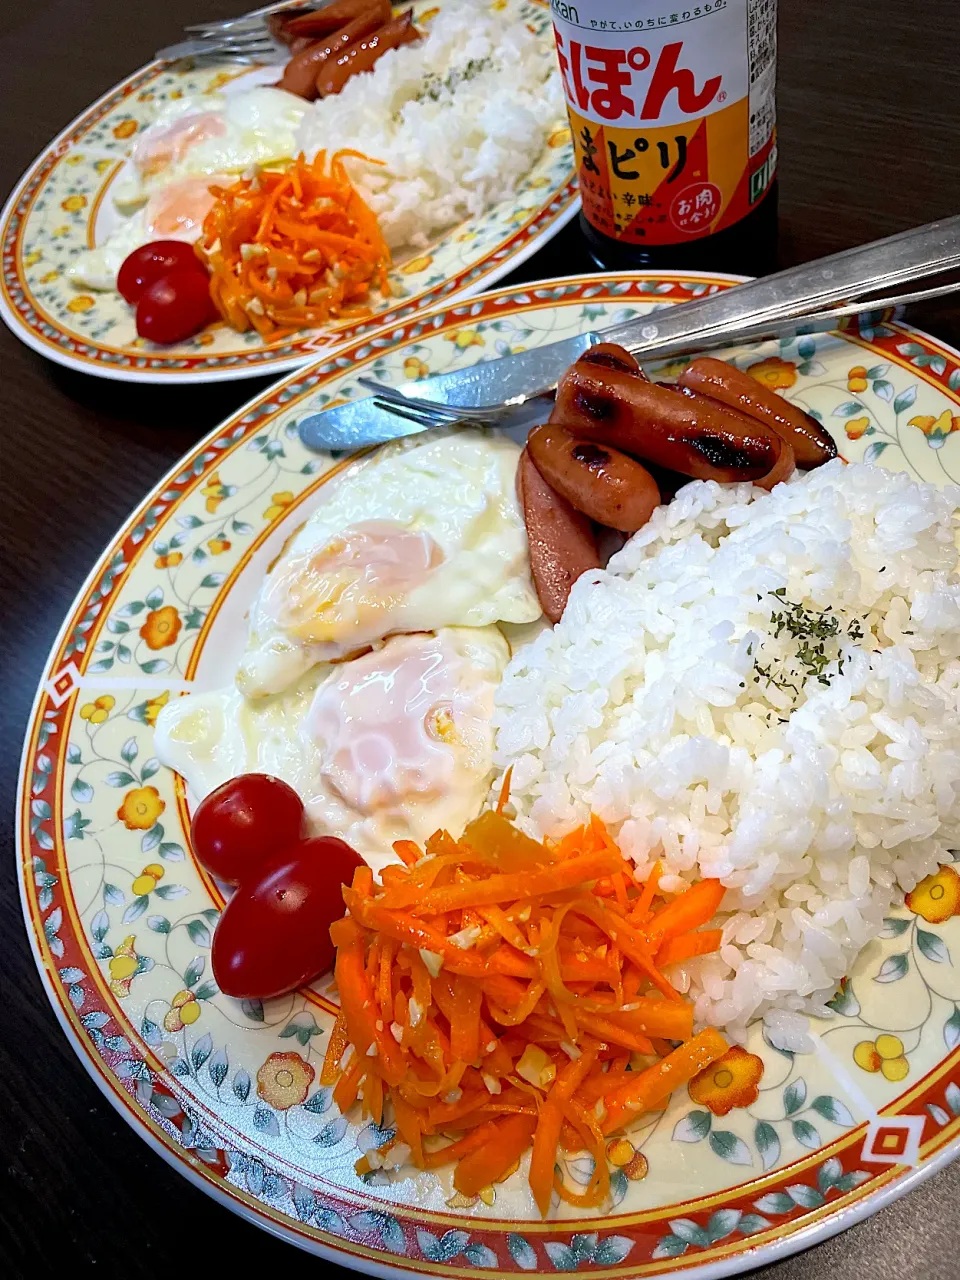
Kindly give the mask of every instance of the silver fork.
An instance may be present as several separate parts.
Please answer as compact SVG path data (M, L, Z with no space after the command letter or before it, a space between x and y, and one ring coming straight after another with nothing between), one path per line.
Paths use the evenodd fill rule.
M292 7L288 0L275 3L236 17L187 25L184 29L191 34L191 38L171 45L157 51L156 58L162 60L174 60L185 57L218 55L244 61L261 60L271 56L287 54L286 48L271 36L265 20L272 13ZM322 3L303 5L300 12L307 13L323 7L330 0L322 0Z
M373 392L375 405L397 417L424 427L462 423L480 428L497 426L508 420L513 421L521 408L533 408L534 401L549 402L549 394L524 398L521 404L510 403L477 407L459 406L416 398L371 378L360 376L357 380L360 385Z
M243 28L233 33L227 31L215 32L176 43L160 49L155 54L156 59L162 61L173 61L189 57L220 57L242 62L278 60L288 51L278 41L274 40L265 26Z
M699 331L686 342L668 344L651 342L647 351L643 342L626 343L638 358L656 362L674 356L702 352L744 341L754 341L773 336L782 336L789 327L798 334L821 333L833 331L842 318L869 315L878 323L877 312L888 318L905 306L960 291L960 279L929 288L850 304L823 311L782 318L773 326L767 325L743 327L719 326L714 333ZM460 423L480 428L517 427L533 422L550 403L557 384L540 387L498 403L471 407L427 399L384 384L372 378L360 376L357 382L372 393L375 407L424 429ZM610 341L615 335L600 334Z
M250 11L240 16L185 25L184 30L188 32L198 32L206 34L214 34L218 32L260 28L265 27L265 18L272 13L291 6L287 3L276 3ZM308 11L315 6L304 6L303 13Z

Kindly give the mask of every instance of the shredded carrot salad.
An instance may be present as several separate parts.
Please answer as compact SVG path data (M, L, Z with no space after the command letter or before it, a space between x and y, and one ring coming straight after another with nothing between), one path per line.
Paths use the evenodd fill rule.
M525 835L500 810L483 813L457 841L440 831L421 849L406 840L393 846L403 864L386 867L377 886L368 867L359 868L343 898L350 913L331 927L341 1007L321 1072L342 1112L361 1100L363 1113L381 1125L387 1101L392 1105L395 1138L357 1163L357 1173L409 1163L425 1170L455 1162L454 1185L470 1197L508 1175L532 1145L529 1184L542 1214L547 1214L554 1191L579 1208L602 1206L609 1194L607 1139L642 1113L664 1106L671 1093L727 1051L725 1039L713 1029L693 1035L693 1009L662 974L662 965L719 948L720 930L699 930L713 918L724 892L718 881L704 880L666 902L658 891L659 867L642 885L598 818L557 842L538 843ZM559 1149L592 1153L594 1174L583 1192L567 1189L555 1168Z
M243 332L253 326L264 337L278 339L301 328L320 326L346 309L365 302L373 285L386 295L390 292L387 275L391 257L374 215L351 184L342 161L350 156L373 162L358 152L343 150L331 155L328 168L325 151L308 163L302 154L283 171L262 170L253 179L242 179L228 187L212 187L217 200L205 219L197 253L211 271L211 298L222 316L234 328Z

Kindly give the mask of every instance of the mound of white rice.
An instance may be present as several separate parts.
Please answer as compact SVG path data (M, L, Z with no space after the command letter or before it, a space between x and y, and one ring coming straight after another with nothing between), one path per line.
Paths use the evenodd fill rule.
M384 162L383 168L349 160L350 175L377 216L389 246L425 246L435 233L508 198L542 153L549 133L566 118L556 54L549 28L543 36L534 36L521 17L525 5L515 0L496 13L479 0L445 0L438 13L426 26L427 38L384 54L371 72L353 77L340 93L310 105L298 131L297 144L307 155L349 147Z
M561 623L515 654L498 695L496 765L514 767L511 795L525 828L539 836L561 834L594 810L609 824L643 877L660 857L671 893L700 877L719 877L728 890L723 903L724 943L719 954L676 967L673 980L695 997L697 1019L742 1034L748 1020L762 1014L784 1047L796 1042L804 1022L788 1011L821 1012L860 949L879 932L890 906L949 855L960 820L960 602L954 529L960 491L915 483L904 474L837 461L766 494L748 485L689 484L614 557L607 570L588 573L575 585Z

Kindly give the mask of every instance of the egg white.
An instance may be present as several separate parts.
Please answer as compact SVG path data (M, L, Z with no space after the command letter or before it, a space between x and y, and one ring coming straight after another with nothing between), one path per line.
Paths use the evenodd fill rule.
M530 576L526 533L514 486L520 447L504 436L454 427L391 443L332 483L321 504L270 571L251 609L248 643L237 673L237 688L249 698L280 693L316 664L352 655L392 634L456 626L485 627L497 622L530 623L542 614ZM394 570L392 559L413 568L400 584L384 581Z
M352 845L376 871L396 860L391 844L402 838L422 843L439 827L458 833L482 809L493 773L491 717L496 693L510 650L498 628L448 628L436 633L398 636L363 657L342 664L317 666L286 691L267 699L248 700L234 686L210 693L182 697L162 708L155 730L155 749L161 761L184 776L195 803L229 778L251 771L267 772L288 782L302 797L311 834L336 834Z

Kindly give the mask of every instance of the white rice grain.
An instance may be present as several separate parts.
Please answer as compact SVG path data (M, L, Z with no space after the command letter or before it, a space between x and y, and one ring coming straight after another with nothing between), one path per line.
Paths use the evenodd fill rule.
M299 127L296 145L311 157L321 150L355 149L381 165L347 159L349 174L376 216L389 247L426 247L436 233L516 195L520 182L544 152L549 132L565 123L565 110L555 48L549 28L539 37L528 28L520 0L513 0L496 12L477 0L448 0L423 27L426 38L385 53L370 72L351 77L341 92L311 104Z

